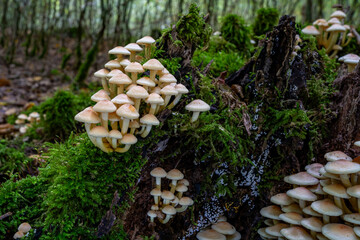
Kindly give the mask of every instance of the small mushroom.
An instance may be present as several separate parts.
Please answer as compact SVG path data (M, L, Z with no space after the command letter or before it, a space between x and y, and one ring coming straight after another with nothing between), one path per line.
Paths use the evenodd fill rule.
M159 203L159 198L161 197L162 193L160 189L159 188L155 188L150 192L150 196L151 194L154 198L154 202L156 206L157 205L158 207Z
M126 94L130 97L134 99L135 99L135 107L136 111L139 111L140 107L141 99L145 99L148 98L149 94L148 93L143 87L139 86L135 86L131 88Z
M130 132L130 134L134 134L136 129L140 128L140 125L138 120L132 120L129 124L129 128L131 129Z
M134 83L135 85L138 78L138 74L144 72L144 69L140 63L136 62L131 62L126 68L125 66L125 71L131 73L131 77L133 85Z
M116 111L116 107L111 101L107 100L101 100L94 105L93 110L101 114L102 127L103 126L107 131L108 129L108 114Z
M19 231L15 233L13 237L15 239L19 239L24 237L25 236L23 232Z
M154 42L155 44L155 39L154 39L150 36L146 36L136 41L136 43L140 45L144 45L145 47L145 58L148 59L150 58L151 54L151 46Z
M197 233L196 238L199 240L226 240L226 236L212 229L207 229L209 230L204 230Z
M100 90L91 96L91 100L95 102L98 102L102 100L110 100L110 98L108 92L107 92L104 90Z
M212 225L211 228L220 233L226 235L230 235L235 233L236 231L235 227L229 223L224 221L225 222L218 222Z
M121 132L124 136L127 133L129 124L129 121L135 119L139 118L139 114L135 107L129 104L123 104L120 108L116 110L116 114L122 118L123 120L121 128Z
M170 205L166 205L162 210L163 213L167 215L166 216L164 220L160 220L160 221L162 224L166 224L172 217L173 216L176 214L176 211L174 207Z
M74 119L77 121L82 122L85 124L85 128L88 135L90 139L93 143L95 145L97 145L95 139L89 135L91 129L91 125L94 124L100 123L101 121L101 120L97 114L92 108L93 107L89 107L84 110L80 112L76 115Z
M125 48L130 51L130 62L135 62L135 57L137 52L141 52L143 50L138 44L134 43L131 43L127 45L126 44Z
M120 106L124 104L127 104L134 105L134 103L132 99L125 94L120 94L118 95L111 100L115 105Z
M163 200L163 205L169 205L171 200L172 200L176 197L175 196L172 192L168 191L163 191L161 195L161 197Z
M135 82L138 84L144 87L146 91L148 91L150 86L150 88L156 87L155 86L155 82L154 82L148 77L143 77L139 79Z
M101 69L94 73L94 76L100 78L101 80L102 85L103 89L107 92L109 92L109 90L107 80L107 75L109 72L109 71L105 69Z
M152 114L146 114L144 117L140 118L140 123L141 123L147 126L146 127L145 131L140 135L144 138L147 137L150 132L152 128L152 126L156 126L160 124L159 120Z
M117 94L122 94L124 91L124 86L132 83L132 80L125 74L121 73L121 74L116 75L110 78L109 81L110 84L113 84L117 86Z
M151 210L150 211L149 210L147 214L150 218L150 222L153 223L155 218L157 217L157 215L155 211Z
M161 178L162 178L166 177L167 173L166 172L163 168L159 167L155 168L150 172L151 177L152 176L155 177L156 181L156 188L160 189L161 191Z
M110 52L107 53L112 54L117 56L117 61L120 62L123 60L123 55L130 55L130 51L129 51L125 48L121 46L118 46L114 48L108 51Z
M158 83L158 80L156 78L156 73L157 75L158 71L162 71L164 68L164 66L156 59L150 59L150 60L146 62L143 66L144 69L149 69L150 71L150 75L149 77L153 82Z
M188 187L183 184L178 184L176 188L177 193L178 192L176 196L180 199L182 198L184 192L188 191Z
M186 94L190 91L182 84L178 84L175 86L175 90L179 93L175 96L175 98L172 103L168 106L168 109L172 109L180 100L183 94Z
M190 206L192 206L194 202L191 198L187 197L183 197L179 200L179 204L183 207L177 208L176 209L177 212L182 212L186 211L186 209ZM221 223L216 223L219 224Z
M323 223L326 224L330 222L330 216L337 217L342 215L343 213L342 209L338 208L330 199L325 199L317 201L316 201L311 204L311 208L317 212L323 215Z
M35 123L38 118L40 118L40 114L37 112L31 112L29 116L30 120L29 120L31 124Z
M121 135L120 131L116 130L111 130L109 133L109 137L111 140L111 145L113 149L116 149L117 148L117 144L118 140L122 138L122 133Z
M125 134L121 140L120 141L121 143L125 145L125 147L121 148L116 148L115 151L118 152L122 153L126 152L130 149L131 145L135 144L137 142L137 138L132 134Z
M171 184L171 190L169 190L173 193L174 193L177 185L177 181L183 179L184 177L184 176L180 171L176 169L173 169L171 170L167 173L166 178L170 179L172 181Z
M199 99L193 101L187 105L186 105L185 109L189 111L192 111L193 113L191 120L191 122L195 122L198 118L201 111L202 112L210 110L210 106L208 104L203 101Z
M31 225L29 223L25 222L23 223L21 223L18 228L18 231L25 233L24 234L30 231L31 229Z
M178 91L175 89L176 88L170 85L168 85L166 86L160 90L160 92L164 97L164 103L163 108L165 108L168 104L172 96L174 96L178 94Z
M106 128L105 128L101 126L96 126L90 130L89 135L90 136L95 138L96 140L96 146L97 146L103 151L107 153L113 151L109 149L105 147L105 146L102 139L105 138L107 138L109 134Z

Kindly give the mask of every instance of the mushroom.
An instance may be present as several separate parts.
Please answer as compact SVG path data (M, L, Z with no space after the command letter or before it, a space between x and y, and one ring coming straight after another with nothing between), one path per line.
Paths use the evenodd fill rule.
M159 120L152 114L146 114L144 117L140 118L140 123L141 123L147 126L146 127L145 131L140 135L144 138L147 137L147 136L150 132L152 128L152 126L156 126L160 124Z
M105 65L104 64L105 68L112 70L115 69L119 69L121 66L119 62L115 60L112 60L108 61Z
M181 199L181 196L182 198L184 192L188 191L188 187L183 184L178 184L176 188L177 193L178 192L176 196L180 199Z
M102 125L107 131L108 129L108 114L112 112L116 111L116 107L111 101L107 100L101 100L94 105L93 110L101 114L101 119Z
M163 191L161 195L161 197L163 200L163 205L167 205L171 203L169 202L175 198L175 196L172 192L168 191Z
M19 231L15 233L13 237L15 239L23 238L25 236L23 232Z
M122 147L124 148L116 148L115 151L118 152L122 153L126 152L130 149L131 145L135 144L137 142L137 138L132 134L125 134L121 140L119 141L126 146Z
M155 177L156 181L156 188L160 189L161 191L161 178L162 178L166 177L167 173L166 172L163 168L159 167L155 168L150 172L151 177L152 176Z
M40 116L38 112L33 112L29 114L29 116L30 120L29 120L31 124L35 123L36 121Z
M220 233L226 235L230 235L235 233L236 231L235 227L229 223L224 221L222 222L218 222L212 225L211 228Z
M171 98L171 96L177 95L178 94L177 90L172 86L168 85L166 86L160 90L160 92L164 97L164 103L163 108L165 108L168 104Z
M118 130L118 124L117 124L120 120L119 116L114 112L113 113L109 113L108 118L109 122L110 120L110 125L112 130Z
M25 222L23 223L21 223L18 228L18 231L25 233L24 234L30 231L31 229L31 225L29 223Z
M191 122L195 122L198 118L201 111L202 112L210 110L210 106L206 103L203 101L199 99L193 101L187 105L186 105L185 109L189 111L192 111L193 113L192 117Z
M150 192L150 196L151 194L154 198L154 202L156 206L157 204L157 207L159 203L159 199L162 194L161 190L159 188L155 188Z
M141 52L143 50L138 44L134 43L131 43L127 45L126 44L125 48L130 51L130 62L135 62L136 51L137 52Z
M306 172L301 172L288 176L288 182L295 185L304 186L308 186L315 185L319 183L319 180L316 178L312 176Z
M316 233L321 233L323 224L318 218L314 217L309 217L311 218L306 218L302 220L301 221L301 225L307 229L311 231L311 234L315 240L316 238Z
M302 209L302 212L310 216L317 217L322 217L322 214L319 213L315 211L310 207L312 206L307 206L306 208Z
M179 204L183 207L179 208L176 208L177 213L178 212L182 212L186 211L186 209L190 206L192 206L194 202L191 198L187 197L183 197L179 200Z
M139 73L143 73L144 71L144 69L140 63L136 62L132 62L127 66L125 67L125 71L131 73L131 77L133 84L135 84L137 80L138 75Z
M145 99L148 98L149 94L148 93L143 87L139 86L135 86L131 88L126 94L130 97L135 99L135 107L136 111L139 111L141 100L141 99Z
M303 216L301 214L293 212L288 212L290 213L284 213L279 215L280 220L281 220L292 225L301 225L301 220L303 220Z
M240 233L236 231L234 234L228 235L226 237L227 240L241 240L241 234Z
M285 193L281 193L277 194L271 197L270 200L273 203L277 205L280 205L281 207L289 205L293 203L294 203L293 199L290 197Z
M110 100L110 98L108 92L107 92L104 90L100 90L91 96L91 100L95 102L98 102L102 100Z
M136 43L140 45L144 45L145 47L145 58L148 59L150 58L151 54L151 46L154 42L155 44L155 39L154 39L150 36L146 36L136 41Z
M122 59L124 60L120 61L120 65L121 65L124 71L125 71L125 69L131 62L127 59Z
M289 224L282 223L278 223L278 224L273 225L266 228L265 227L265 232L270 235L276 237L283 237L283 236L280 232L282 229L290 227Z
M109 149L105 147L105 146L102 139L108 137L109 133L108 133L107 129L101 126L96 126L90 130L89 135L90 136L95 138L96 140L96 146L97 146L103 151L107 153L113 151Z
M159 80L162 86L163 87L168 85L172 83L177 83L177 80L176 79L172 74L168 73L169 74L165 74L160 77Z
M163 98L158 94L156 93L151 93L145 101L146 103L150 104L150 109L149 114L155 114L156 112L157 106L158 106L165 103L164 102Z
M186 179L181 179L176 183L181 184L182 184L188 187L189 185L189 181Z
M301 214L302 214L302 212L307 208L301 209L300 206L296 203L292 203L292 204L285 206L281 207L281 211L286 212L284 213L291 212L295 212Z
M121 46L118 46L114 48L108 51L110 52L107 53L112 54L117 56L117 59L116 60L120 63L123 59L123 55L130 55L130 51L129 51L125 48Z
M143 66L143 68L150 70L150 78L153 82L158 83L158 80L156 78L156 74L164 69L164 66L156 59L149 59Z
M168 106L168 109L172 109L180 100L182 95L185 94L186 94L190 91L182 84L178 84L175 86L175 90L179 93L175 96L175 98L172 103Z
M117 148L117 144L118 140L122 138L122 133L121 135L120 131L116 130L111 130L109 133L109 137L111 140L111 145L113 149L116 149Z
M270 205L270 206L265 207L260 210L260 214L264 217L271 219L272 219L274 224L277 224L280 219L279 216L283 213L279 206L274 205Z
M332 162L328 162L324 167L327 172L334 174L339 174L342 182L346 187L351 187L352 185L349 179L349 174L355 174L360 171L360 164L353 162L352 162L345 160L337 160L339 161Z
M326 49L326 53L329 53L331 51L337 40L339 35L339 33L344 32L347 30L341 25L339 24L334 24L325 30L330 33L330 36L328 42L329 42L327 47ZM330 23L330 22L331 21L327 22Z
M150 222L153 223L155 218L156 218L157 215L155 211L151 210L150 211L149 210L147 214L150 218Z
M346 19L346 15L343 11L339 10L336 10L338 11L333 12L330 17L332 18L336 18L340 20L340 21L344 19L345 17Z
M184 177L184 176L180 171L176 169L174 169L170 170L167 174L166 178L167 178L172 181L170 187L171 185L171 190L169 190L173 193L174 193L177 185L177 181L183 179Z
M199 240L226 240L226 237L222 234L212 229L207 229L209 230L204 230L197 233L196 238Z
M341 240L357 240L359 239L354 232L352 227L342 224L335 223L331 223L322 227L322 234L328 238L332 240Z
M337 217L342 215L343 213L342 209L337 207L333 202L332 200L328 199L324 199L322 200L316 201L311 204L311 208L317 212L322 214L323 216L323 223L326 224L330 222L330 216L332 216Z
M299 200L299 205L302 209L306 207L306 201L315 201L317 198L317 196L311 192L311 191L306 188L302 187L297 187L299 188L292 189L287 191L287 195L295 199Z
M337 207L341 208L341 209L347 213L350 213L350 211L347 207L343 199L349 199L350 197L347 193L347 191L345 187L341 184L333 184L323 187L323 191L328 194L334 197L334 201Z
M139 114L135 108L135 107L129 104L123 104L118 110L117 108L116 114L122 118L123 120L121 128L121 132L124 136L126 134L128 129L129 123L129 121L135 119L139 118Z
M132 83L132 80L125 74L121 73L121 74L116 75L110 78L109 81L110 84L113 84L117 86L117 94L122 94L124 91L124 86Z
M354 71L357 64L359 63L360 59L360 58L355 59L351 58L348 58L344 60L344 63L347 64L348 68L348 72L350 73Z
M120 106L124 104L127 104L134 105L134 103L132 99L125 94L120 94L118 95L111 100L114 104Z
M146 89L144 90L148 91L149 87L155 87L156 84L148 77L143 77L139 79L135 82L138 84L141 85Z
M130 129L130 134L134 134L136 129L141 127L140 126L140 125L138 120L133 120L129 123L129 127L131 130Z
M360 185L357 185L347 188L346 192L352 197L354 197L357 201L357 206L356 206L358 210L359 214L360 212Z
M172 217L172 216L176 214L176 211L174 207L170 205L166 205L162 210L163 213L167 215L166 216L164 220L160 220L160 221L162 224L166 224Z
M105 91L109 92L108 84L107 83L107 75L109 72L109 71L105 69L101 69L94 73L94 76L100 78L101 78L102 86Z
M93 107L89 107L85 109L77 114L74 118L77 121L82 122L85 124L85 128L88 135L90 139L93 143L95 145L97 145L95 139L89 135L89 133L91 129L91 124L96 124L101 122L101 120L97 114L92 108Z
M360 214L358 213L353 213L344 215L343 216L344 221L351 223L355 225L360 225Z
M293 240L313 240L313 238L308 234L306 230L301 227L297 226L292 227L286 228L285 228L280 231L280 232L286 239Z
M265 229L267 228L259 228L257 232L262 238L267 239L276 239L277 237L270 235L267 233L266 233Z

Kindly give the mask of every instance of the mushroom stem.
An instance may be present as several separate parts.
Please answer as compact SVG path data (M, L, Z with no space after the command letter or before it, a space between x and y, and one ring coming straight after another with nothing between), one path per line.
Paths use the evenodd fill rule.
M136 128L131 128L130 133L131 134L133 134L134 135Z
M170 100L172 95L166 95L164 100L164 104L163 108L165 108L168 104Z
M348 68L348 73L350 73L354 71L356 66L357 65L351 64L347 64Z
M121 148L116 148L115 151L121 153L127 152L130 148L131 146L131 144L126 144L125 147Z
M97 137L99 138L96 138L96 145L103 151L107 153L111 151L110 150L106 148L103 142L101 137Z
M347 186L347 188L352 186L352 185L349 179L349 175L347 174L341 174L340 177L341 181L344 185L346 188Z
M186 205L181 206L183 207L177 208L176 207L176 211L180 213L186 211L186 209L189 207Z
M181 199L182 195L183 197L183 192L178 192L178 194L176 196L179 198L177 199Z
M353 212L347 207L347 206L344 200L345 199L340 198L342 199L340 199L342 204L342 208L340 209L343 209L346 214L349 214Z
M299 200L299 205L301 209L304 209L306 206L306 201L302 200Z
M117 130L118 129L117 125L118 127L117 122L118 121L111 121L111 129L113 130Z
M200 112L193 112L192 119L191 117L191 122L194 122L198 119Z
M103 127L107 130L108 130L108 113L103 113L105 112L101 113L101 123Z
M124 85L122 84L120 85L118 85L117 89L117 93L118 95L124 92Z
M323 215L323 221L324 225L329 223L330 221L330 217L327 215Z
M171 188L170 192L174 193L176 189L177 184L177 180L172 180L171 184Z
M157 81L156 76L157 70L150 70L150 74L149 78L157 84L158 84L158 79Z
M93 137L89 135L89 133L91 129L91 123L85 123L85 127L87 134L89 137L92 143L96 146L97 146L96 141L97 140Z
M115 138L111 138L111 144L114 150L115 149L117 148L117 139Z
M131 72L131 77L133 85L134 83L135 85L137 80L138 74L137 72L136 72Z
M101 78L102 85L104 90L108 92L110 92L108 86L106 77L102 77L104 78Z
M130 120L125 118L124 117L121 129L121 134L124 135L127 133Z
M154 200L156 206L157 205L159 204L159 196L154 196Z
M152 128L152 125L146 125L146 129L145 130L141 135L141 137L146 138L144 137L148 137L147 136L150 132Z
M316 232L311 230L310 232L312 237L314 238L312 239L317 239L316 234Z
M135 62L135 60L136 52L134 51L130 51L130 59L129 57L130 62Z
M139 111L141 100L140 98L136 98L135 101L135 106L134 106L137 112L139 112Z
M160 191L161 189L161 177L156 177L156 189L157 187Z
M333 33L333 31L330 35L330 38L328 48L327 46L326 52L327 54L330 53L330 52L335 44L337 40L339 34L337 32Z
M337 53L338 53L339 50L334 50L333 53L328 57L331 59L335 58Z
M156 111L157 105L158 104L153 104L155 103L151 104L151 105L150 109L149 114L154 114L154 116Z
M146 125L142 125L142 126L141 130L136 133L139 134L139 135L143 133L145 131L146 127Z
M110 97L113 98L116 96L116 85L115 84L111 84L110 82Z
M150 58L151 54L151 44L146 44L145 47L145 58L148 59Z
M351 41L352 38L350 37L349 36L347 40L342 46L342 47L346 47Z
M164 220L159 219L159 220L162 224L166 224L172 217L172 216L167 214Z
M168 109L171 109L180 101L182 94L177 94L175 98L172 103L168 106Z

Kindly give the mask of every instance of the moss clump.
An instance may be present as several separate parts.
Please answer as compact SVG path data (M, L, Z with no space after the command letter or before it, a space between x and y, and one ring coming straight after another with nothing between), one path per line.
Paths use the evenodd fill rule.
M261 8L257 10L255 21L253 25L253 31L254 35L258 36L263 35L272 30L274 26L278 23L279 17L279 13L277 9L273 8Z
M250 39L250 31L249 27L247 27L243 18L242 17L235 14L228 14L222 19L221 34L225 40L235 45L239 52L241 52L245 54L249 54L249 49L251 48Z

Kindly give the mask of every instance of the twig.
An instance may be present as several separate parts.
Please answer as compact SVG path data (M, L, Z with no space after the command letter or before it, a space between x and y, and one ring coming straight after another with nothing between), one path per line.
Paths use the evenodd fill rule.
M0 216L0 220L4 220L3 219L12 215L12 212L8 212Z

